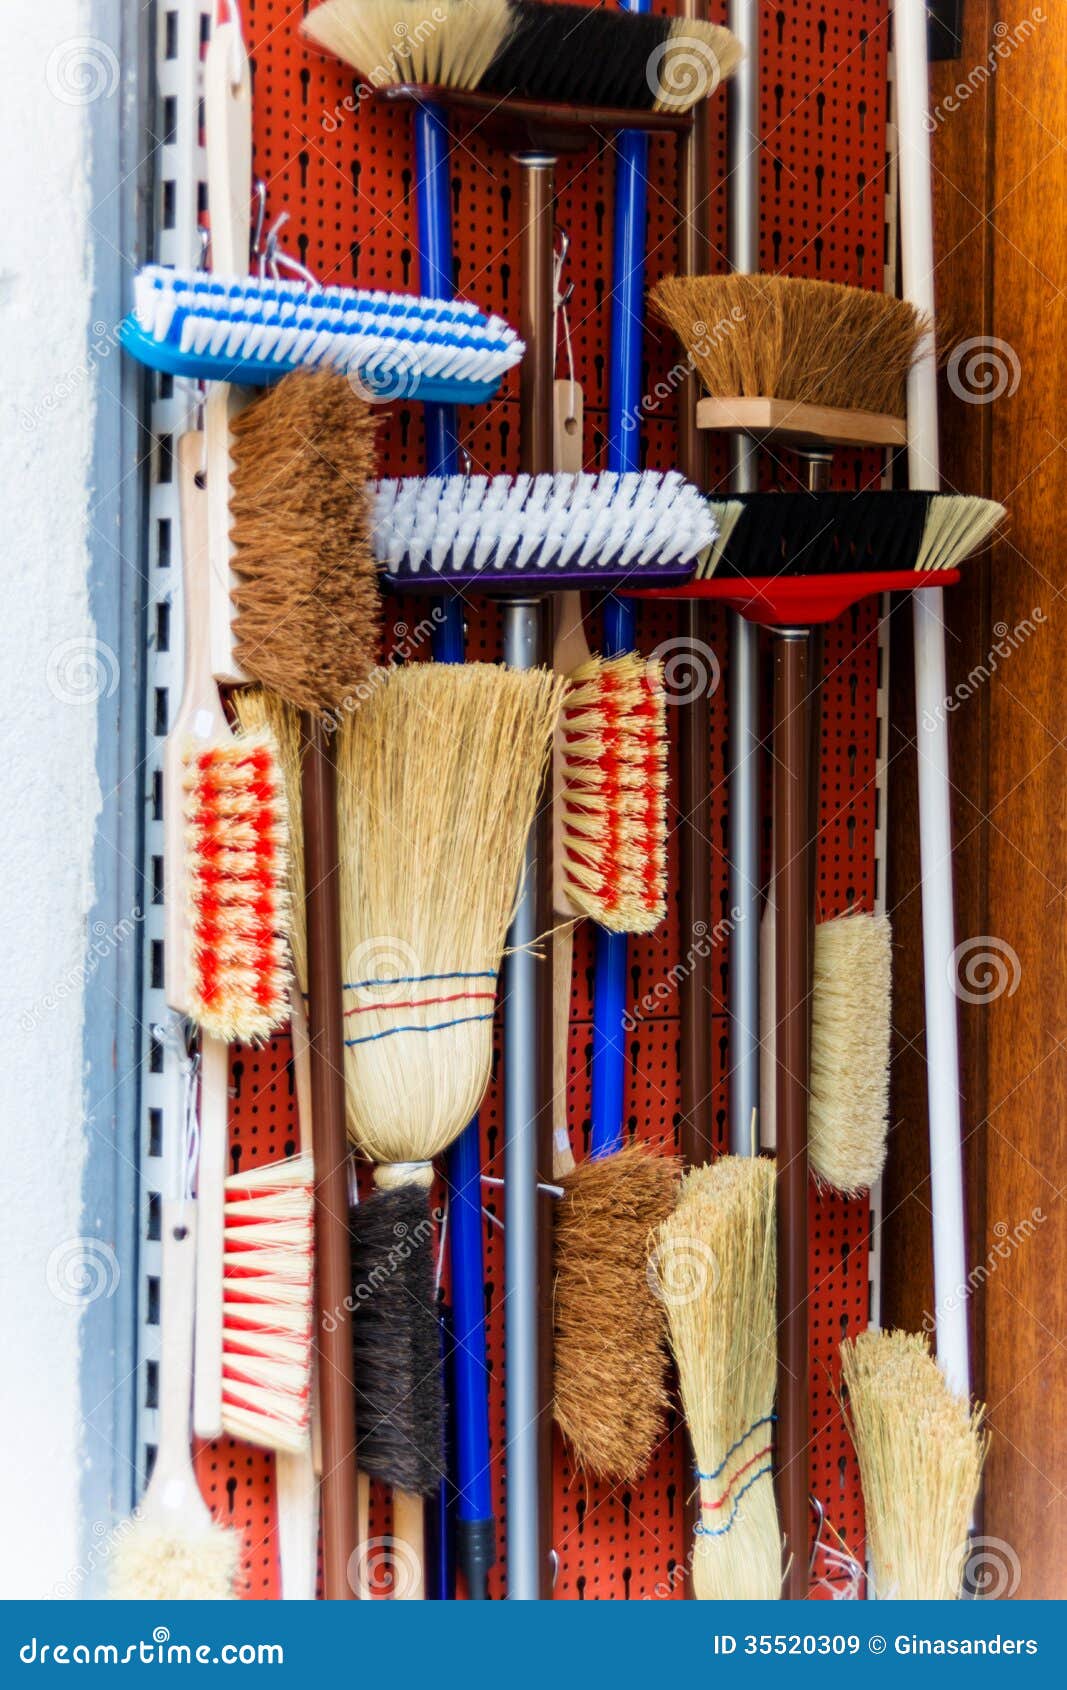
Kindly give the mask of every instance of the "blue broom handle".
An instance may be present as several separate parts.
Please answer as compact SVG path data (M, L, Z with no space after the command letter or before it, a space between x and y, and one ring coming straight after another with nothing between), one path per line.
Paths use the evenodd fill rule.
M449 1150L446 1163L450 1195L450 1253L452 1280L458 1517L461 1522L481 1523L492 1520L486 1353L479 1123L476 1116ZM429 105L418 110L415 121L417 204L420 255L420 288L425 296L446 298L453 293L448 124L443 111ZM454 406L427 403L424 407L427 471L431 475L456 473L458 463ZM461 663L464 659L463 605L458 598L449 597L439 603L432 650L436 662Z
M616 138L616 156L611 351L607 441L608 471L625 472L640 468L640 410L644 299L644 257L647 202L648 137L639 131L625 131ZM622 1148L625 1107L626 1052L624 1027L627 984L627 936L596 928L590 1154L603 1157ZM603 611L603 650L606 657L618 656L634 648L636 616L631 602L610 597ZM620 0L623 11L648 12L650 0Z

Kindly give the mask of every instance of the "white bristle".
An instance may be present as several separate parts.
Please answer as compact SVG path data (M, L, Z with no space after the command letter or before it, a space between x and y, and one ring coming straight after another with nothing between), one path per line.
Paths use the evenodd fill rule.
M742 501L734 499L713 500L711 504L712 514L717 526L717 532L709 546L702 553L697 566L697 579L707 579L714 575L721 561L733 532L742 514L744 507Z
M708 548L716 537L717 521L709 502L676 472L606 473L599 474L487 477L413 478L379 483L375 491L373 537L376 560L390 573L417 575L428 565L437 573L486 575L502 571L572 573L594 577L609 572L653 570L667 563L683 565Z
M226 1182L223 1269L223 1429L232 1436L272 1449L298 1451L307 1448L310 1422L314 1225L313 1164L310 1156L302 1155L232 1176Z
M298 367L324 367L381 378L383 392L394 377L401 381L433 377L475 382L493 382L520 361L525 348L509 325L497 317L485 317L474 304L360 290L316 289L254 277L228 279L152 266L139 273L134 286L134 318L144 334L159 343L174 342L185 355L223 357L238 364L268 362Z

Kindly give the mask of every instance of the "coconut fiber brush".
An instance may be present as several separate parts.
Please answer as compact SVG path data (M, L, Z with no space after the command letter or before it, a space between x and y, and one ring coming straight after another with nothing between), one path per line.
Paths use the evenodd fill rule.
M235 636L243 670L303 712L303 820L312 1133L314 1142L318 1377L322 1420L324 1582L328 1600L354 1596L348 1566L359 1537L350 1301L351 1286L341 1017L336 805L333 757L322 719L358 699L377 654L379 618L375 568L370 554L367 485L373 469L373 425L368 408L341 374L301 371L287 377L246 408L235 422L232 450L231 534L235 575Z
M961 1598L971 1522L989 1439L983 1428L984 1411L953 1392L930 1353L928 1340L921 1334L867 1331L841 1344L842 1379L847 1395L845 1414L860 1463L875 1598L919 1601Z
M693 1585L697 1599L777 1599L780 1593L780 1533L771 1474L775 1379L775 1283L774 1164L764 1158L723 1156L716 1163L692 1170L683 1179L677 1206L656 1234L649 1261L649 1278L664 1303L697 1472L701 1500L693 1556Z
M315 42L370 78L375 87L418 85L478 92L501 98L632 111L685 111L713 92L740 59L740 46L728 30L705 22L521 0L327 0L308 15L302 28Z

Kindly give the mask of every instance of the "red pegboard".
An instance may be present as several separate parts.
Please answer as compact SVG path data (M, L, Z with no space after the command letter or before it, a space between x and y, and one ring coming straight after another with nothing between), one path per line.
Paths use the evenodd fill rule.
M762 98L761 245L763 266L878 288L884 269L888 0L783 0L760 9ZM290 211L287 239L322 280L412 290L418 286L410 113L352 99L356 80L340 65L303 46L292 0L245 0L242 11L254 69L255 170L268 184L268 217ZM673 1426L640 1485L615 1490L576 1477L563 1448L557 1448L554 1541L561 1558L556 1596L565 1599L665 1598L684 1595L684 1499L690 1471L683 1430ZM876 608L862 605L827 631L823 713L819 918L874 901ZM867 1324L869 1207L812 1193L811 1489L862 1561L863 1513L856 1464L834 1400L838 1342ZM571 322L576 371L586 393L586 465L600 462L606 399L612 210L612 150L604 146L558 164L556 220L570 235ZM466 125L456 132L452 160L456 288L513 320L517 311L518 167ZM246 1596L277 1595L272 1458L227 1440L201 1450L197 1466L210 1505L244 1532ZM293 1091L285 1037L260 1052L238 1051L233 1063L232 1157L244 1165L283 1156L293 1143ZM675 1145L678 1113L678 1004L673 991L633 1033L628 1106L629 1132L646 1141ZM588 1136L592 945L579 933L575 951L568 1103L574 1149L581 1154ZM496 472L517 467L517 378L513 373L496 402L459 415L462 443L476 469ZM674 140L659 136L651 142L647 279L651 282L674 267ZM503 1519L502 1236L486 1229L486 1272L490 1298L491 1431L498 1516ZM719 686L712 703L712 910L726 915L726 688ZM389 406L381 434L382 473L422 471L422 424L418 405ZM667 977L679 953L676 901L659 934L630 943L634 998ZM729 1055L725 1019L728 949L716 955L716 1015L711 1028L716 1143L725 1143ZM718 98L712 128L712 240L715 269L726 270L725 102ZM470 659L499 657L499 611L476 600L467 624ZM480 1116L485 1172L502 1175L501 1100L494 1079ZM669 467L674 454L674 421L669 400L645 427L643 449L650 467ZM651 323L645 338L648 388L677 362L676 344L666 330ZM647 652L679 631L675 609L644 604L638 644ZM877 455L841 458L834 484L855 487L878 476ZM767 484L792 484L796 463L765 456ZM374 1494L372 1535L388 1532L388 1501ZM710 641L721 666L727 661L723 619L715 614ZM394 621L416 626L424 607L406 600ZM506 1589L503 1531L491 1595ZM712 453L714 485L726 476L725 454ZM726 0L714 0L713 15L725 22ZM499 1207L496 1188L487 1187L487 1207Z

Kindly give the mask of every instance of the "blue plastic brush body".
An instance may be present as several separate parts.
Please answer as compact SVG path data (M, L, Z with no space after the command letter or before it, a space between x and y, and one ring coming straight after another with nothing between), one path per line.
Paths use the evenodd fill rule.
M490 1467L479 1120L475 1117L447 1152L452 1303L454 1447L457 1487L458 1557L472 1597L486 1597L485 1579L496 1553ZM435 297L446 298L453 293L448 124L442 111L427 105L415 113L415 140L421 287ZM424 410L427 474L456 474L458 460L455 411L449 404L427 403ZM433 636L433 656L440 663L464 662L464 621L462 600L450 595L437 603L438 619Z
M644 257L647 205L648 135L630 130L616 137L616 155L611 352L607 440L608 471L636 471L640 466L641 371L644 303ZM626 1057L624 1027L627 981L628 936L596 928L591 1087L591 1157L602 1157L622 1149L624 1132ZM634 604L612 597L605 602L603 613L603 653L612 658L633 649L635 634ZM622 0L622 10L648 12L650 0Z

